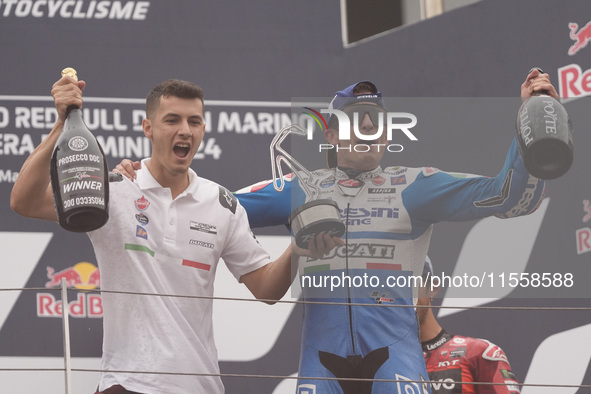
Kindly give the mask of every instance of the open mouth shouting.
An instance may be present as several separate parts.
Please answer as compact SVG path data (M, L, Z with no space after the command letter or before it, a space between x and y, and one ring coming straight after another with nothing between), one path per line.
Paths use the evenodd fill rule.
M184 159L186 158L190 151L190 144L188 143L179 142L174 145L173 150L174 153L177 158Z

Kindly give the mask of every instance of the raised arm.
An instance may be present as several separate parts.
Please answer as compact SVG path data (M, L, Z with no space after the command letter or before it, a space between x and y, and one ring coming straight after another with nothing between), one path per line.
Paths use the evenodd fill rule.
M48 136L27 158L20 171L11 193L10 206L16 212L27 217L56 221L57 219L50 182L50 161L54 146L63 128L66 118L68 106L82 107L82 91L85 86L85 81L77 81L69 76L64 76L53 85L51 93L54 99L58 115L58 119Z
M299 256L307 256L315 259L319 259L336 247L344 246L344 240L340 238L331 236L325 233L316 235L315 239L310 239L308 245L308 249L303 249L296 246L294 242L285 250L281 256L274 261L256 270L242 276L240 279L257 299L270 300L280 300L285 294L289 288L293 279L291 266L292 258L292 252ZM273 302L267 300L267 303L272 304Z
M515 137L507 153L503 168L496 176L491 178L467 174L451 173L430 169L418 175L417 180L403 192L406 197L406 208L412 212L416 212L415 219L422 223L413 223L414 230L420 235L430 224L445 220L457 221L474 220L494 215L501 218L508 218L525 215L534 212L541 202L545 194L545 182L528 173L518 148ZM521 86L521 99L525 100L533 95L545 93L555 98L559 97L548 75L534 67L528 74Z

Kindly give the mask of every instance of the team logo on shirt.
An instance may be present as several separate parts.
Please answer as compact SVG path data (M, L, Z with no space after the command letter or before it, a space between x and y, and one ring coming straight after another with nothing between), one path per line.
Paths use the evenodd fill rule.
M396 177L392 177L390 178L391 182L391 185L401 185L406 184L406 176L404 175Z
M396 198L396 197L388 195L383 195L385 196L374 197L368 198L368 200L366 201L373 203L386 203L389 205L391 205L393 200L397 199Z
M143 211L147 210L150 204L150 203L145 197L145 196L140 197L142 198L137 199L134 203L138 211Z
M211 249L213 249L215 245L212 243L202 241L198 240L190 239L189 242L190 246L191 245L199 246Z
M345 179L347 180L342 180L338 182L339 185L346 188L358 188L362 186L363 184L364 183L356 179Z
M409 169L405 167L395 166L397 167L393 167L387 168L383 172L391 175L399 175L404 173Z
M396 188L368 188L368 194L392 194L396 193Z
M432 175L440 171L439 170L439 169L432 167L424 167L422 171L424 176L427 177Z
M485 359L493 361L502 361L508 363L510 362L508 360L502 349L498 346L486 340L483 340L489 345L485 351L483 352L482 357Z
M350 243L346 246L336 247L323 256L320 260L330 260L336 257L343 258L347 257L352 258L360 257L361 258L382 259L391 260L394 258L395 249L395 245L372 243ZM316 259L309 257L308 256L306 261L315 261Z
M235 214L237 205L237 200L235 196L230 192L226 189L220 186L219 189L219 201L221 205L229 210L234 214Z
M461 370L458 368L449 368L441 371L430 371L429 376L431 381L432 389L433 393L460 394L462 391L462 385L456 382L462 382Z
M375 176L377 177L372 178L372 183L377 186L384 184L385 180L385 178L384 178L379 175Z
M455 358L464 357L466 354L466 347L460 347L462 348L458 348L450 352L450 358Z
M390 303L394 303L396 299L385 297L389 294L388 292L382 293L378 291L373 291L370 296L377 304Z
M430 344L426 344L426 347L428 351L434 350L435 349L439 347L448 341L448 338L445 336L443 336L434 343ZM445 350L439 352L441 356L445 356L447 355L447 351Z
M190 221L190 229L210 234L217 234L217 227L214 225L206 224L193 221Z
M323 188L327 188L334 185L335 183L335 178L333 177L328 177L320 182L320 187Z
M501 369L500 372L504 379L508 379L517 380L516 377L512 371L507 369Z
M146 240L148 239L148 235L147 231L141 226L139 224L136 228L136 237L141 238Z
M297 394L316 394L316 385L312 384L299 384L297 388Z
M372 207L371 209L363 208L350 208L340 209L340 215L342 220L347 222L347 225L358 226L364 226L371 225L373 219L379 219L384 218L395 219L399 219L399 208L379 207Z
M510 370L505 369L501 369L500 371L502 378L503 376L504 381L507 385L507 389L508 389L510 393L519 393L519 385L516 377L512 371Z
M142 225L147 225L149 222L149 220L147 216L142 213L135 215L136 220Z

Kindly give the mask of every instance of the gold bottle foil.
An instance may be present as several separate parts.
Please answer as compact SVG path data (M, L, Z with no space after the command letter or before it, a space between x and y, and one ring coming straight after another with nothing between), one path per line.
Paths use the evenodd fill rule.
M66 75L68 75L75 79L76 81L78 80L77 75L77 73L75 69L70 67L66 67L68 68L64 68L61 73L62 77Z

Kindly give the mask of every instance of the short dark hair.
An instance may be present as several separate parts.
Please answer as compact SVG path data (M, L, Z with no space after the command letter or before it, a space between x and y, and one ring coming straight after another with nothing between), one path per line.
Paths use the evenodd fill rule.
M368 81L364 81L362 82L361 82L356 85L355 86L353 90L353 94L357 95L361 93L370 92L368 93L376 94L378 91L377 87L372 83Z
M151 90L146 99L146 115L149 119L152 114L156 112L160 104L160 97L169 97L171 96L186 99L199 98L203 103L204 95L203 90L194 83L177 79L169 79L158 84Z

